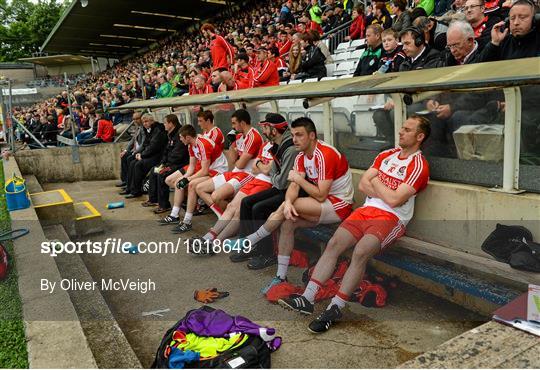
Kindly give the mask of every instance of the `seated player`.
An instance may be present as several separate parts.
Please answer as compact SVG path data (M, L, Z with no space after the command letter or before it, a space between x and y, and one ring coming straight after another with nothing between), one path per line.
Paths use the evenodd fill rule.
M234 130L238 133L233 147L236 151L236 158L234 170L218 175L200 183L195 187L196 194L220 217L223 212L222 208L218 203L230 200L239 190L243 186L253 178L251 172L263 143L263 139L259 132L251 125L251 119L249 113L243 109L239 109L234 112L231 118L231 123ZM188 198L188 208L190 207L189 196Z
M347 159L333 147L317 139L316 127L312 120L306 117L301 117L292 122L291 129L294 144L299 153L296 158L293 168L289 173L290 184L285 195L285 200L281 205L256 232L244 238L254 245L280 227L278 250L278 270L277 275L261 292L266 293L272 286L285 281L291 253L294 248L294 232L298 228L341 222L351 213L354 193L352 183L352 178ZM245 240L239 239L239 245L246 245Z
M182 174L175 185L174 205L170 215L158 222L163 225L172 224L179 221L178 213L185 194L185 189L191 181L196 179L214 175L224 172L227 168L227 162L223 154L213 141L201 135L197 135L195 129L192 125L184 125L179 132L180 138L185 145L187 145L190 157L189 164L182 169ZM183 222L176 227L173 232L183 226L191 228L191 219L187 225Z
M277 114L269 114L264 121L260 122L264 136L270 140L263 145L253 167L253 174L255 177L242 187L233 199L227 206L225 210L216 223L207 234L203 236L201 242L207 241L211 242L216 239L223 242L228 238L237 234L239 228L240 212L242 200L247 197L264 191L269 189L273 186L271 177L274 148L282 141L283 135L288 128L288 124L282 116ZM200 248L200 254L212 254L211 244L207 244L205 248ZM205 244L200 245L205 246Z
M293 296L277 301L284 307L306 314L313 314L315 297L319 289L331 276L335 268L339 256L352 247L354 248L350 265L343 278L338 292L324 312L309 324L309 330L314 333L321 333L327 331L333 323L342 317L341 311L351 295L357 288L364 275L367 264L371 257L386 250L390 244L404 234L406 225L413 216L416 194L426 188L429 178L429 165L419 149L421 145L430 135L430 123L426 118L414 115L404 122L399 134L399 147L382 152L376 158L371 168L364 173L359 184L359 189L367 196L364 205L353 212L340 226L332 237L317 264L310 280L303 294Z

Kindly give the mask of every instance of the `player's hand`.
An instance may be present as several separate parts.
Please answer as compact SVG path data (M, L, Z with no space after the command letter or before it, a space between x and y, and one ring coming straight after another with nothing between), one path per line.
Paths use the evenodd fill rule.
M302 177L298 172L294 170L290 170L289 173L288 177L288 181L298 183L303 179L303 175Z
M123 158L127 153L126 149L125 151L124 149L120 154L120 158Z
M137 153L135 157L136 159L136 160L140 161L142 158L140 153Z
M394 107L394 102L391 100L387 101L384 105L384 109L385 111L389 111L393 109Z
M294 206L289 202L285 202L284 209L284 215L286 220L296 221L298 214Z

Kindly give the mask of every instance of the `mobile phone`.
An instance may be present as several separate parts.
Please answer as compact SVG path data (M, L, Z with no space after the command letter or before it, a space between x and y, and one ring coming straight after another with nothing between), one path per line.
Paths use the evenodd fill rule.
M506 17L505 22L503 27L499 27L499 32L504 33L505 29L509 28L509 18L507 18Z

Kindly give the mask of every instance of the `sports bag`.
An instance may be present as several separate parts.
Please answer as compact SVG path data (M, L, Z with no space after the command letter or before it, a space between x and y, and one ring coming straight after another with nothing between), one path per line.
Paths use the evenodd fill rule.
M506 263L510 263L510 258L513 251L522 246L523 242L532 242L532 234L529 230L522 226L510 226L499 224L497 223L495 230L490 234L482 244L481 249L492 256L498 261Z
M515 249L511 254L509 263L511 267L516 269L540 273L540 244L538 243L532 242L522 242L520 246Z

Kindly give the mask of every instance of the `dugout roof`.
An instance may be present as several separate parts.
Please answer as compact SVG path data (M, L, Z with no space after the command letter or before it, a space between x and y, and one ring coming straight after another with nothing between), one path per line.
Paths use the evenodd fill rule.
M114 58L121 58L170 35L176 31L197 23L226 10L227 5L239 0L87 0L87 7L82 7L80 0L73 0L49 35L41 48L42 52L95 56Z

